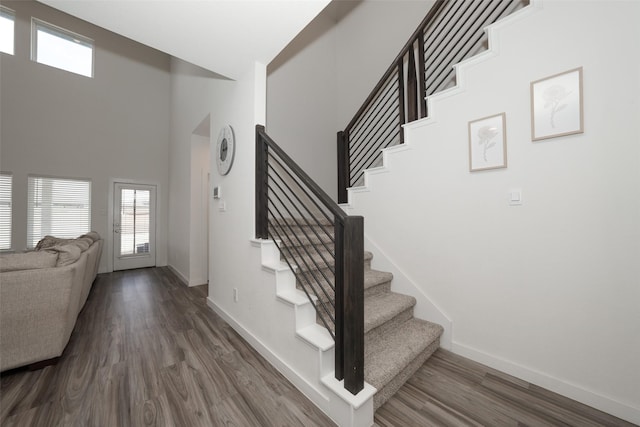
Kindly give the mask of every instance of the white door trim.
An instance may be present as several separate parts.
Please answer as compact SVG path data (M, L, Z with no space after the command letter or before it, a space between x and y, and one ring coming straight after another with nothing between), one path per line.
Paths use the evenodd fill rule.
M105 245L103 249L107 254L106 272L114 272L113 259L114 241L113 237L114 209L114 189L116 183L121 183L137 185L147 185L156 187L156 266L165 265L158 262L158 225L161 224L161 184L157 181L148 181L124 178L117 178L113 177L109 178L107 216L106 232L104 237Z

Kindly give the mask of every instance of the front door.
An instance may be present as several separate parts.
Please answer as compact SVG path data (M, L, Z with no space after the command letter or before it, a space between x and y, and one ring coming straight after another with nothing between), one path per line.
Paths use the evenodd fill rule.
M114 183L114 213L113 236L114 247L113 260L114 271L156 266L155 254L155 222L156 200L156 187L152 185L147 185L120 183Z

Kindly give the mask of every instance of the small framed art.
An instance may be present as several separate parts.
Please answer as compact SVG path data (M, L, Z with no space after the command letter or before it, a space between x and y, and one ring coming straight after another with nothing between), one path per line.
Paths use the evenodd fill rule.
M549 138L580 133L584 132L583 116L582 81L583 69L580 67L532 82L530 87L531 95L531 122L532 140L536 141Z
M507 168L506 137L506 113L501 113L496 115L487 117L469 122L468 126L469 132L469 163L471 172L478 171L502 168Z

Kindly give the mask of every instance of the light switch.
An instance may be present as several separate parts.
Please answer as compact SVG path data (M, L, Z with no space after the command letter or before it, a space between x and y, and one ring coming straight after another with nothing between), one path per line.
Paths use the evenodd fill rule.
M513 206L518 205L522 205L522 194L521 190L514 190L509 193L509 204Z
M224 200L220 200L218 206L219 211L224 212L226 211L226 202Z

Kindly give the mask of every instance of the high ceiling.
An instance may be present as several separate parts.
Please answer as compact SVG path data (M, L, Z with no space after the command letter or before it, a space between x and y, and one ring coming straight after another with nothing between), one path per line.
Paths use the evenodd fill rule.
M38 0L43 3L104 28L229 78L236 78L255 61L268 64L331 0L92 0Z

